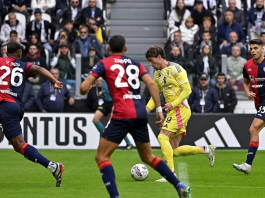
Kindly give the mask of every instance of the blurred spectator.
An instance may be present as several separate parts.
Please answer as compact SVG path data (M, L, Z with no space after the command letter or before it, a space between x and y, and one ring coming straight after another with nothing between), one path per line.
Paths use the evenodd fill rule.
M43 46L41 44L40 39L38 33L34 32L33 32L30 37L30 39L26 47L26 50L24 51L28 52L29 48L30 45L32 44L36 44L40 53L40 55L44 58L46 58L46 56Z
M264 50L263 51L263 56L265 56L265 32L262 32L260 36L261 42L262 40Z
M241 50L241 49L239 46L235 45L232 48L232 56L228 57L227 60L227 78L228 80L230 85L237 91L243 91L243 72L242 68L247 61L246 59L240 56Z
M82 10L79 6L78 8L79 2L79 0L70 0L70 5L66 7L65 6L62 10L56 17L57 24L61 24L59 25L63 28L66 22L67 21L72 20L73 24L76 29L78 29L81 24L81 14ZM62 19L62 22L60 23L60 19Z
M69 87L70 85L70 90L75 90L75 74L76 62L74 58L74 57L71 56L71 53L68 45L66 43L60 45L59 48L57 55L52 59L51 64L50 64L52 68L56 67L55 68L59 69L59 78L63 80Z
M229 39L229 34L233 31L237 33L238 37L238 38L237 42L242 45L246 42L245 34L244 34L242 26L236 22L234 20L233 12L231 11L226 11L225 14L225 20L223 23L219 24L218 29L218 42L222 45L224 45L231 41Z
M216 35L217 31L215 26L212 25L211 18L207 16L203 18L203 24L199 27L199 31L198 31L197 35L199 38L195 40L200 40L198 41L199 43L203 40L203 36L202 36L204 32L209 32L211 36L211 40L214 41L216 40Z
M52 57L52 55L53 51L51 45L53 45L54 42L55 26L49 22L45 20L42 20L42 13L40 9L38 7L34 12L35 18L34 20L28 23L26 30L26 37L29 42L30 38L30 35L34 32L38 33L41 42L44 48L46 48L49 52ZM49 31L50 29L50 33L49 35Z
M101 1L105 1L107 3L115 3L113 2L112 2L104 0L100 0L96 1L96 6L100 8L104 6L102 4L103 2ZM89 0L82 0L82 7L84 8L89 6Z
M58 39L54 42L53 52L57 54L58 52L59 46L63 44L67 44L70 50L70 52L72 51L71 48L71 44L68 38L68 35L66 31L65 30L61 30L63 31L60 31Z
M64 104L64 97L68 97L68 104L73 105L75 101L73 97L67 88L67 87L63 81L63 86L61 90L61 94L57 89L54 88L54 83L53 83L48 80L44 83L43 83L38 93L36 101L38 107L40 111L45 113L48 112L63 112ZM59 70L56 68L54 68L50 71L54 77L59 80Z
M25 111L28 111L35 101L35 95L32 85L27 81L26 80L25 85L23 92L22 100Z
M0 40L3 42L5 42L9 39L10 33L10 31L15 30L18 34L18 38L17 42L25 42L25 28L20 21L16 19L16 15L13 13L9 13L8 16L8 21L7 19L1 28Z
M193 88L191 93L188 99L188 102L191 107L191 112L196 113L213 113L217 112L218 106L218 97L216 92L215 89L209 86L208 78L207 74L203 74L200 76L199 85Z
M83 57L87 57L88 56L88 52L90 47L94 47L96 51L97 56L101 59L103 58L103 46L95 36L89 34L88 31L88 27L84 26L80 28L80 34L73 43L72 48L74 54L79 53L81 53Z
M177 46L173 46L170 54L167 59L168 61L173 62L174 62L180 65L186 70L185 58L181 55L181 51L179 47Z
M151 97L151 95L147 86L146 86L143 93L143 98L142 96L144 104L147 105ZM160 95L161 106L164 106L166 104L164 94L163 96L163 91ZM155 110L155 109L151 111L153 112L157 111ZM163 111L165 112L164 109Z
M31 9L35 10L37 8L41 9L42 12L45 13L43 12L50 14L48 15L52 15L53 9L54 7L55 9L56 4L56 0L31 0Z
M255 7L250 8L247 15L247 20L248 18L250 31L251 40L254 39L258 39L260 34L265 27L265 22L264 5L264 0L256 0L256 5L253 6Z
M69 5L69 4L68 0L56 0L56 10L55 8L56 12L56 15L60 13L62 10L63 9Z
M235 44L236 45L240 47L241 55L242 57L246 58L247 56L247 50L245 45L241 45L243 44L236 42L238 41L238 37L236 32L232 32L229 34L229 38L230 42L228 42L228 43L224 45L220 45L219 48L220 50L221 48L221 54L227 54L227 56L230 56L232 53L232 48Z
M212 13L204 8L203 5L202 0L195 0L195 6L194 4L195 9L192 13L191 16L193 19L195 24L196 24L200 27L202 25L203 19L205 16L209 16L211 19L212 25L215 25L215 21L216 22L214 18Z
M96 54L95 48L94 47L90 47L89 51L88 52L88 57L82 57L82 80L85 80L88 76L93 67L95 66L100 59Z
M229 0L228 2L228 6L229 6L225 11L225 12L223 12L219 20L219 23L223 23L225 19L225 13L227 11L231 11L233 13L235 22L239 23L242 27L245 27L245 16L244 12L236 7L236 0Z
M174 29L179 30L180 25L185 23L186 19L191 15L189 10L186 9L184 2L184 0L178 0L174 9L175 10L172 10L168 19L169 27L170 29Z
M202 49L201 56L196 59L195 68L196 66L196 72L200 77L202 74L206 74L209 79L210 79L210 83L211 87L214 87L216 83L215 76L215 75L217 71L215 58L213 57L212 56L211 52L210 47L207 43L206 45L204 45Z
M214 14L215 14L216 2L216 0L203 0L203 5L205 9L213 13Z
M192 54L192 50L190 46L190 45L185 42L182 41L181 33L179 31L175 31L173 36L173 40L171 43L171 37L170 37L165 46L165 51L166 55L170 55L170 53L172 49L174 46L178 46L179 47L181 51L181 55L187 59Z
M209 31L205 31L202 35L203 40L201 42L199 45L198 49L197 47L196 55L200 55L202 51L202 49L206 44L210 46L210 48L212 55L216 57L216 56L218 53L218 48L216 43L215 40L211 40L211 36Z
M3 43L1 46L1 53L0 57L7 57L7 44L9 43L5 42L7 43Z
M7 8L8 6L8 12L18 12L23 14L26 18L27 20L29 16L29 15L26 9L26 8L30 8L31 6L31 0L4 0L4 4Z
M186 20L185 24L181 24L180 26L180 30L182 38L182 42L183 41L189 44L190 45L192 45L194 42L194 36L196 33L198 29L198 25L194 24L193 19L194 18L188 17Z
M30 44L29 47L28 51L26 55L27 56L23 56L22 61L27 62L29 62L33 64L33 65L37 65L43 67L43 68L48 69L45 58L41 56L40 52L37 45L35 44ZM34 84L42 84L46 79L46 78L40 75L36 75L33 77L28 78L31 83Z
M99 26L104 24L105 21L103 17L103 11L97 7L96 6L96 0L89 0L89 6L83 9L82 12L82 23L86 24L86 19L90 17L95 18L96 18L97 22L97 23Z
M11 32L10 30L8 42L19 42L20 44L23 48L24 51L26 47L18 41L20 41L19 37L18 39L18 35L17 31L13 30Z
M0 28L2 25L2 16L6 15L5 14L5 12L3 8L3 2L4 4L3 0L0 0L0 14L1 12L0 17Z
M72 20L67 20L65 23L63 30L64 30L66 31L68 35L68 39L71 44L72 44L77 37L77 30L73 27L73 23Z
M93 112L93 113L97 110L99 105L103 104L104 100L104 96L102 88L102 84L101 77L96 80L94 85L93 86L89 91L87 95L87 103L86 103L89 110L89 112Z
M87 18L86 21L86 23L89 28L89 33L91 34L95 34L96 38L102 43L104 42L102 41L108 42L109 39L105 31L105 30L100 27L97 26L96 19L94 18Z
M235 108L237 104L237 100L235 92L233 88L225 83L226 78L224 73L218 73L217 76L217 83L215 87L218 97L218 104L219 104L217 112L220 113L233 113Z

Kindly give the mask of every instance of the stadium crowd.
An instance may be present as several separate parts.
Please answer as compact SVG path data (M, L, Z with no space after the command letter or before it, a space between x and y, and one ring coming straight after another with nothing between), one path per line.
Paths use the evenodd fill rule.
M216 89L216 94L212 98L217 98L217 102L209 112L225 111L222 109L229 109L225 112L232 112L236 104L236 98L232 91L243 91L243 84L242 69L243 65L250 57L248 52L247 41L256 38L261 38L265 47L265 23L264 0L251 1L251 6L245 15L242 6L238 8L236 0L227 0L228 5L222 12L218 12L217 6L223 1L209 0L164 0L170 3L170 11L167 18L170 35L165 45L165 49L167 60L179 63L187 72L190 83L194 90L194 100L196 92L201 96L201 91L194 87L201 87L206 93ZM75 55L81 54L81 61L82 81L86 78L96 63L103 58L109 56L106 47L109 39L105 29L105 22L103 9L106 5L106 0L0 0L0 26L1 57L6 57L6 43L14 41L21 43L24 48L22 61L26 61L44 67L49 70L59 71L59 77L66 85L68 99L70 104L74 103L72 96L68 90L75 90L75 70L77 66ZM28 88L24 90L31 94L32 87L43 92L44 80L41 76L35 76L28 79ZM221 54L227 54L227 76L221 73ZM37 101L44 101L44 94L39 92ZM41 103L37 102L40 111L46 110ZM227 99L227 87L232 87L229 91L231 99ZM224 77L224 83L219 84L218 77ZM201 102L190 100L192 105ZM225 100L225 107L221 106Z

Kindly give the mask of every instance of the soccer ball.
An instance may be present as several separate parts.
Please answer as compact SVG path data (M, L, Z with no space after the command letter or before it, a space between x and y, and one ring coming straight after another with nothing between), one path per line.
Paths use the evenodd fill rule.
M147 167L143 164L136 164L132 167L131 171L131 175L134 180L139 181L143 181L148 177L149 171Z

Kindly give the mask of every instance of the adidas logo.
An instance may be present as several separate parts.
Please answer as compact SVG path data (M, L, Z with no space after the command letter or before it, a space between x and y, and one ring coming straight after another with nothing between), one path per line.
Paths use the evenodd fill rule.
M225 147L224 142L226 143L228 147L241 147L241 146L238 141L230 127L227 122L225 118L223 118L215 122L217 129L214 127L204 132L207 138L210 143L218 147ZM196 146L205 146L209 145L209 144L204 136L194 142ZM217 131L218 130L221 135L221 138L220 136ZM222 136L223 140L221 139Z

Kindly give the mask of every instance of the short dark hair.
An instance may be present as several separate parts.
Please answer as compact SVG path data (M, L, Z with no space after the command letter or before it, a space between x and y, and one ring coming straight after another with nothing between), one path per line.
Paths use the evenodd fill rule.
M112 52L117 52L115 53L122 52L125 46L126 42L124 37L120 35L115 35L111 37L109 41L109 45Z
M166 59L165 52L163 48L164 47L158 46L153 46L149 48L145 54L146 58L147 59L151 57L155 57L157 58L159 54L163 59Z
M29 49L31 46L35 46L39 51L38 45L36 44L31 43L33 44L29 44Z
M260 46L263 46L261 39L254 39L249 41L249 45L254 44L256 44Z
M67 19L64 24L65 25L69 23L73 24L73 21L71 19Z
M14 34L17 36L18 34L16 30L12 30L11 32L10 30L10 37L13 33Z
M21 44L20 44L17 42L10 42L7 46L7 54L12 54L20 50L22 50L22 48Z
M218 77L218 76L222 76L226 77L226 75L224 73L220 72L217 74L217 79Z
M205 31L201 34L208 33L211 35L209 31Z

